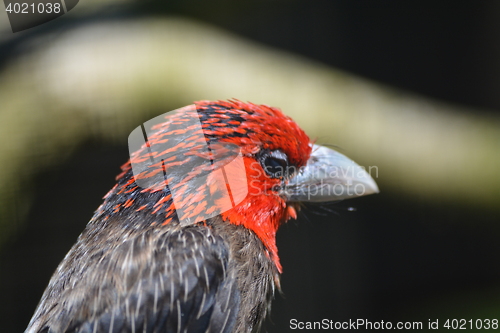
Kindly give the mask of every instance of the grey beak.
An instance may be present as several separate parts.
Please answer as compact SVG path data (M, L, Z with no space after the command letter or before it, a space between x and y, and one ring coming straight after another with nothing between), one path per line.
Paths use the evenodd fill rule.
M366 170L344 155L326 147L317 145L313 145L311 155L306 166L302 168L280 189L279 194L290 202L304 201L307 202L324 202L352 198L375 193L379 193L378 185Z

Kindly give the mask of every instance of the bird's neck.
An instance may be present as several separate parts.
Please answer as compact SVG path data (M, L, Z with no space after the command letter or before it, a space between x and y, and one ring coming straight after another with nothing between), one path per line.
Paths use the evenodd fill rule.
M269 257L275 264L279 272L282 273L282 267L279 260L276 243L276 233L282 221L287 220L286 211L286 204L284 200L277 196L270 197L266 196L250 196L234 208L222 214L223 220L234 225L241 225L254 232L267 248Z

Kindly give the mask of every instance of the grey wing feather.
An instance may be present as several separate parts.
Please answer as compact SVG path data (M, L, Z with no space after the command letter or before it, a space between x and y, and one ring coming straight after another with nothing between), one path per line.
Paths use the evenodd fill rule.
M49 285L26 332L54 332L100 332L231 332L235 326L240 300L235 278L226 274L228 259L227 247L221 239L213 236L208 228L189 227L185 228L175 228L166 233L160 234L152 230L120 242L108 242L99 248L100 242L86 243L80 238L53 276Z

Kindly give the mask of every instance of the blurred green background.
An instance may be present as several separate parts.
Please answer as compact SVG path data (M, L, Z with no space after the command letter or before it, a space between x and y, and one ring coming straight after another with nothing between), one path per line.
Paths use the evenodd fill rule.
M113 184L120 167L128 158L127 136L136 126L157 115L199 100L236 98L280 107L321 144L332 144L361 165L377 167L381 194L330 205L305 207L298 221L291 221L278 232L278 249L284 269L282 280L283 295L278 294L265 328L269 333L290 331L290 318L302 321L365 319L373 321L422 321L426 329L428 320L465 319L500 319L500 93L500 3L491 1L425 2L273 0L269 1L84 1L66 15L46 24L13 35L5 11L0 14L0 314L3 332L23 332L50 277Z

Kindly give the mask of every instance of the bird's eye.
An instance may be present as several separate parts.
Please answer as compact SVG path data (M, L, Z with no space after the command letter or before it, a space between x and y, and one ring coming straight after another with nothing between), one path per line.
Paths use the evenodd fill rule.
M282 151L277 150L271 152L267 151L263 152L260 157L260 162L262 167L266 173L270 176L274 178L278 178L287 177L289 172L289 164L287 156Z

